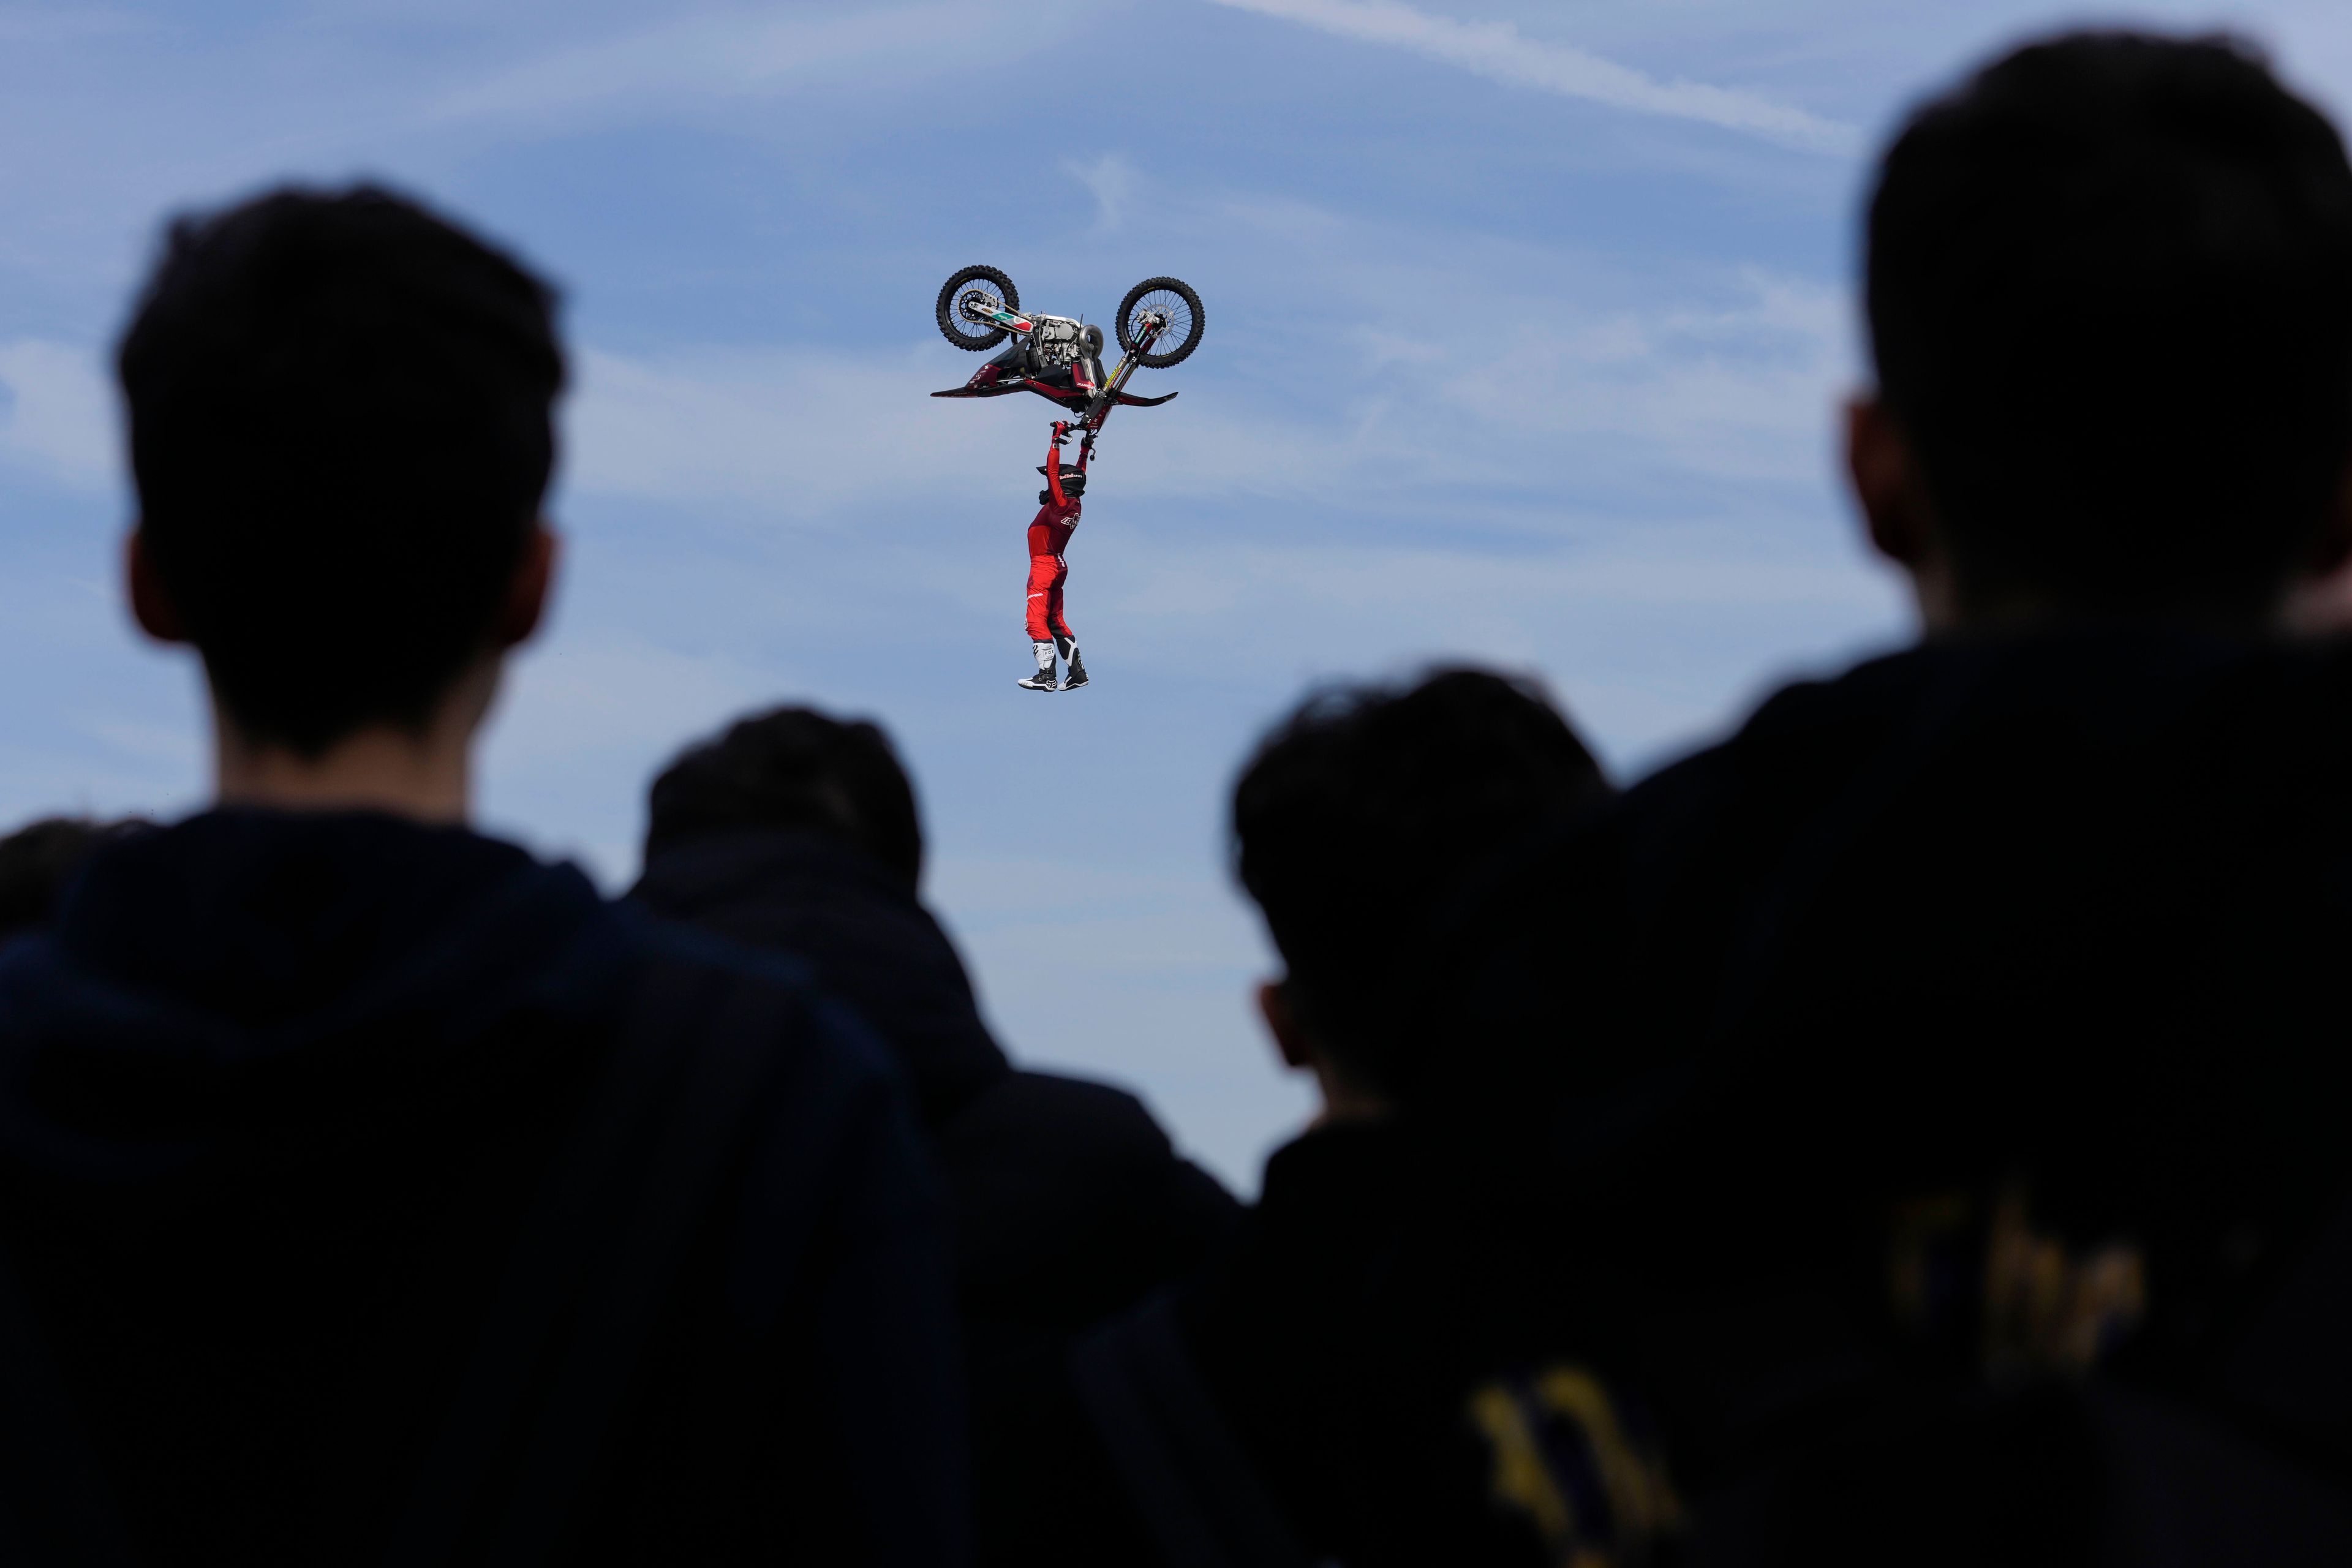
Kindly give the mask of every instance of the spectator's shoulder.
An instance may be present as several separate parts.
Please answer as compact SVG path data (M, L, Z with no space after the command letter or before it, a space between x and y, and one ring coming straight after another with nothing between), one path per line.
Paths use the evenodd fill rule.
M1769 694L1730 736L1664 768L1628 792L1626 801L1633 809L1665 809L1692 795L1735 788L1761 773L1827 752L1843 752L1870 743L1916 705L1920 694L1949 659L1946 650L1916 647L1868 660L1830 679L1796 680Z
M746 987L768 991L778 1015L791 1018L794 1024L776 1044L819 1058L835 1071L902 1088L902 1074L895 1057L859 1015L821 987L814 966L791 952L749 945L625 902L614 910L640 961L639 985L653 985L657 970L704 976L730 992Z
M1046 1072L1022 1070L1011 1073L974 1100L944 1131L943 1142L952 1152L982 1159L992 1152L1030 1166L1106 1174L1159 1167L1176 1158L1170 1139L1142 1101L1131 1093L1105 1083Z
M1727 738L1668 764L1626 791L1608 816L1607 826L1637 862L1700 842L1748 815L1811 799L1877 750L1919 703L1921 693L1936 678L1946 650L1915 647L1864 662L1832 679L1798 680L1775 690Z
M1025 1069L1010 1073L977 1096L938 1131L940 1157L973 1240L1002 1266L1013 1259L1034 1264L1045 1256L1085 1246L1105 1227L1178 1232L1201 1242L1223 1229L1240 1210L1234 1199L1215 1179L1181 1155L1148 1108L1136 1096L1108 1084Z

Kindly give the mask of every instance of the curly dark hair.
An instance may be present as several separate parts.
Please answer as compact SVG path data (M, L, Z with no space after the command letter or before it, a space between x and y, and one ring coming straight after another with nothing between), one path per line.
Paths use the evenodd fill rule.
M1609 787L1591 752L1537 687L1482 670L1443 669L1410 688L1346 686L1316 693L1262 742L1234 787L1232 824L1236 875L1260 908L1288 970L1286 990L1330 1054L1369 1087L1400 1100L1413 1100L1441 1068L1445 1039L1434 1016L1425 951L1429 920L1448 891L1494 856L1606 795Z
M487 641L537 519L555 454L551 408L565 377L550 288L508 257L412 201L372 185L340 191L278 190L217 214L178 219L119 349L143 542L226 710L255 734L311 755L371 722L419 723Z
M1966 596L1982 599L2025 589L2086 609L2256 609L2273 600L2317 540L2352 450L2352 171L2336 132L2318 110L2284 89L2252 47L2233 39L2079 32L2016 48L1916 111L1886 153L1867 212L1867 315L1881 397L1912 440Z

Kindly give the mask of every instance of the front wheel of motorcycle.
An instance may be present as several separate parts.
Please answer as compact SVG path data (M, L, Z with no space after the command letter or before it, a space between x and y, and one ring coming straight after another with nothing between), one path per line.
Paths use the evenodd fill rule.
M1120 349L1136 354L1139 364L1148 368L1166 368L1181 362L1192 353L1201 339L1206 317L1198 294L1187 284L1174 278L1161 277L1146 279L1130 289L1120 304L1116 324ZM1137 353L1136 345L1142 339L1144 318L1156 314L1163 324L1149 353Z
M990 266L974 265L953 273L940 289L935 305L936 322L947 340L960 349L976 352L991 349L1008 337L1005 329L973 320L965 310L966 302L991 301L1014 312L1019 310L1018 290L1005 273Z

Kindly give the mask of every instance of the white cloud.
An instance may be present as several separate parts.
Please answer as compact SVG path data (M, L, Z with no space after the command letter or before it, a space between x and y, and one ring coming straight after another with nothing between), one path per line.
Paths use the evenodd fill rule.
M1124 224L1128 204L1137 184L1138 174L1132 164L1117 153L1107 153L1091 161L1066 160L1062 167L1087 187L1097 202L1096 235L1102 236L1117 232Z
M78 44L122 37L153 30L156 24L131 12L115 7L89 5L70 6L10 6L0 9L0 42L17 47L31 45Z
M1244 194L1161 205L1153 218L1232 236L1220 285L1246 301L1198 360L1166 379L1220 374L1231 355L1248 381L1210 386L1138 447L1137 464L1160 490L1206 496L1212 475L1232 494L1233 464L1217 451L1248 450L1245 488L1270 494L1314 493L1388 512L1414 500L1456 510L1482 494L1568 497L1624 480L1769 481L1818 487L1828 473L1837 400L1860 372L1851 294L1844 287L1748 265L1628 265L1575 243L1538 243L1366 218L1300 201Z
M684 502L719 502L802 521L836 515L854 500L867 509L949 493L978 473L1007 464L1003 403L930 399L929 393L959 381L966 367L948 354L919 350L862 357L822 350L703 348L638 358L588 349L579 354L580 389L566 411L565 485L570 491Z
M0 460L32 469L77 489L100 490L119 480L120 454L114 395L95 350L83 346L29 337L0 343Z
M1887 604L1886 586L1843 556L1761 550L1727 529L1661 523L1625 531L1604 548L1555 550L1509 556L1474 554L1453 549L1268 543L1222 552L1213 559L1150 540L1129 544L1121 577L1129 587L1111 605L1131 638L1164 638L1172 649L1197 638L1205 626L1271 624L1290 606L1311 603L1318 618L1404 647L1437 650L1471 635L1534 649L1541 630L1566 616L1656 611L1711 616L1732 612L1832 611L1864 619ZM1465 606L1478 607L1475 634L1463 626Z
M616 37L566 47L476 82L434 103L426 118L437 121L560 117L571 111L627 100L678 101L761 94L813 83L870 81L877 71L890 76L1002 64L1050 38L1055 16L981 0L944 0L940 3L875 8L730 9L691 16Z
M1217 4L1296 23L1360 41L1398 47L1507 85L1526 87L1634 111L1696 121L1808 150L1840 153L1853 151L1860 138L1853 128L1748 92L1680 79L1663 80L1577 47L1528 40L1510 22L1466 22L1423 12L1395 0L1214 0Z
M1468 367L1440 374L1443 399L1492 426L1632 441L1639 455L1683 470L1732 479L1814 479L1830 458L1835 401L1857 373L1845 291L1751 270L1738 280L1739 299L1708 309L1675 305L1582 316L1570 310L1548 320L1531 306L1518 314L1524 324L1509 343L1462 361Z
M513 671L514 689L501 704L494 740L505 766L564 766L586 750L645 751L675 748L689 736L791 683L788 677L721 654L683 652L635 637L611 635L596 637L562 637L517 659Z

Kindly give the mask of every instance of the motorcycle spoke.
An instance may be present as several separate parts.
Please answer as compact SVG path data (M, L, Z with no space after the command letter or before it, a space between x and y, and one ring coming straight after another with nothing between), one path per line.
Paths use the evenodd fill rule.
M984 311L1003 308L1003 301L993 295L979 289L968 289L959 296L954 315L961 328L967 330L968 336L980 337L996 330L995 323L985 319ZM967 312L967 307L981 314L981 320Z
M1155 289L1136 303L1129 318L1130 339L1140 339L1141 321L1146 314L1159 314L1166 323L1160 336L1160 342L1173 345L1185 342L1192 331L1192 313L1189 303L1171 290Z

